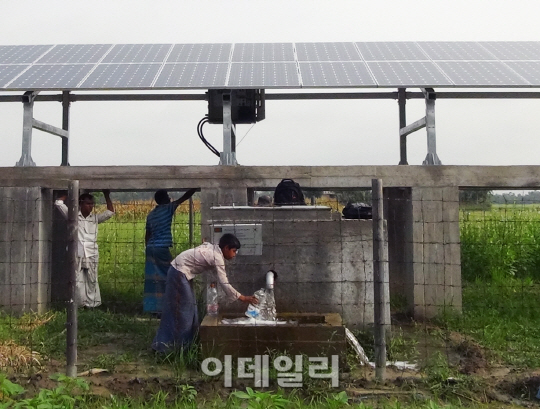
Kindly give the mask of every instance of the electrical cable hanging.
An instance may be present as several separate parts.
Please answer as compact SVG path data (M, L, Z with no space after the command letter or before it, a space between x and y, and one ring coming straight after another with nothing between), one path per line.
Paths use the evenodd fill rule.
M217 156L220 157L220 152L212 145L207 141L203 134L203 133L202 129L205 123L209 122L208 117L209 116L204 116L199 122L197 126L197 132L199 137L209 150Z

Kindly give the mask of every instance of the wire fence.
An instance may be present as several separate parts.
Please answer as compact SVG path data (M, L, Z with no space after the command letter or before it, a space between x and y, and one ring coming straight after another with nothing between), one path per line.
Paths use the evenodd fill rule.
M74 323L69 317L71 273L69 266L69 224L53 204L59 193L33 188L24 189L6 188L0 200L1 225L0 340L0 373L65 372L69 357L69 325L76 325L76 374L109 376L107 386L111 390L135 383L143 389L155 379L214 379L226 387L247 383L254 387L298 387L319 379L333 387L374 376L377 353L384 344L383 364L390 364L383 375L394 380L413 374L421 378L488 374L492 368L531 370L540 366L539 298L540 254L540 207L531 194L505 197L489 192L440 188L383 190L384 226L381 248L374 243L374 219L345 219L342 212L348 202L362 202L377 213L371 189L340 191L306 190L306 206L224 206L219 203L203 203L200 193L181 204L172 217L172 258L206 240L217 242L223 233L233 232L243 244L236 258L225 264L229 281L241 294L248 295L267 288L267 271L277 272L273 293L278 323L249 325L244 302L227 302L220 288L219 316L206 315L206 290L212 276L197 276L192 283L196 297L200 329L193 345L162 355L150 349L161 319L160 311L145 311L146 217L156 204L148 192L112 192L115 215L99 225L97 273L102 302L94 308L78 308ZM96 214L106 209L102 196L96 193ZM252 202L270 192L254 190ZM184 192L169 192L174 200ZM382 292L375 291L382 282Z

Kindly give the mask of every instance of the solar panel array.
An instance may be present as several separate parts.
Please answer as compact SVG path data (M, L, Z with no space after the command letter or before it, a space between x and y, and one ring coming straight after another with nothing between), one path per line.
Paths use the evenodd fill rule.
M540 42L359 42L291 43L179 44L112 44L0 46L0 91L54 90L122 90L240 88L347 88L447 87L500 88L540 87Z

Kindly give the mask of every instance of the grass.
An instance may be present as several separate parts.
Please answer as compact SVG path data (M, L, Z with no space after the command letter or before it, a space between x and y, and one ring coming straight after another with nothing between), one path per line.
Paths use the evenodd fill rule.
M103 302L105 307L116 311L142 313L142 304L144 284L145 249L144 241L146 216L153 207L152 202L144 202L140 203L115 204L116 215L105 223L100 224L98 242L100 254L99 271L99 279ZM194 218L194 238L191 244L189 238L189 215L187 202L178 207L174 217L171 230L174 244L171 253L173 257L192 246L198 245L201 240L199 203L196 202Z
M77 407L115 408L210 407L214 408L255 407L263 402L266 407L359 407L368 408L373 406L352 401L338 391L332 393L307 383L306 389L311 395L311 400L297 391L241 391L235 395L207 398L186 382L186 373L197 370L201 352L197 343L189 350L157 358L146 352L155 332L158 321L142 314L142 299L144 279L144 218L149 208L133 206L118 207L117 216L100 226L100 283L104 306L94 310L79 310L79 349L85 369L100 367L113 372L123 365L137 365L144 362L151 366L169 368L180 387L174 397L160 392L151 399L141 400L118 397L102 398L89 396L77 401ZM451 332L457 332L473 340L491 353L488 359L519 369L540 367L540 211L537 206L492 206L490 212L468 209L461 214L462 265L463 277L463 314L446 313L435 324L440 337L446 339ZM50 358L63 362L65 358L65 310L55 310L42 315L28 314L18 317L0 314L0 370L25 371L43 364ZM448 363L447 357L434 355L424 366L426 386L436 398L453 401L461 396L468 405L476 405L474 393L480 386L474 378L462 375ZM421 351L418 342L425 328L419 327L409 333L394 325L388 349L388 360L415 360ZM179 209L173 223L174 255L189 247L188 216L184 209ZM377 402L376 407L401 408L443 408L439 401L386 401ZM373 359L373 335L369 332L356 332L357 336L369 357ZM404 309L404 299L398 295L392 298L392 311ZM199 281L196 286L197 298L202 301L203 287ZM10 360L2 361L2 351L10 351ZM200 243L200 229L196 229L194 245ZM62 397L47 392L42 395L43 399ZM84 355L95 347L101 351L91 356ZM16 388L0 377L0 384L4 380L6 390ZM196 213L195 225L200 227L200 214ZM17 399L10 395L12 406L16 403Z
M540 208L536 205L517 205L497 206L493 205L491 211L462 211L460 219L462 276L465 281L473 282L478 279L488 282L503 282L509 278L532 279L540 283Z

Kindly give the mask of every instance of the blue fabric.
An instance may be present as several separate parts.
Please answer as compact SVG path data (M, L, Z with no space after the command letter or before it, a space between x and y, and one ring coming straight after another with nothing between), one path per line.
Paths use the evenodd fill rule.
M152 348L159 352L169 352L175 349L188 346L193 340L198 331L199 325L197 307L194 291L190 283L184 274L171 266L168 271L167 276L165 295L160 325L152 344Z
M162 310L162 301L165 291L167 272L173 259L169 249L170 248L154 247L147 246L146 251L145 276L144 287L143 311L150 313L160 313Z
M150 234L149 240L147 244L148 246L157 247L171 247L173 244L171 230L172 219L175 211L180 203L176 202L172 202L168 204L158 205L148 214L146 222L146 229Z

